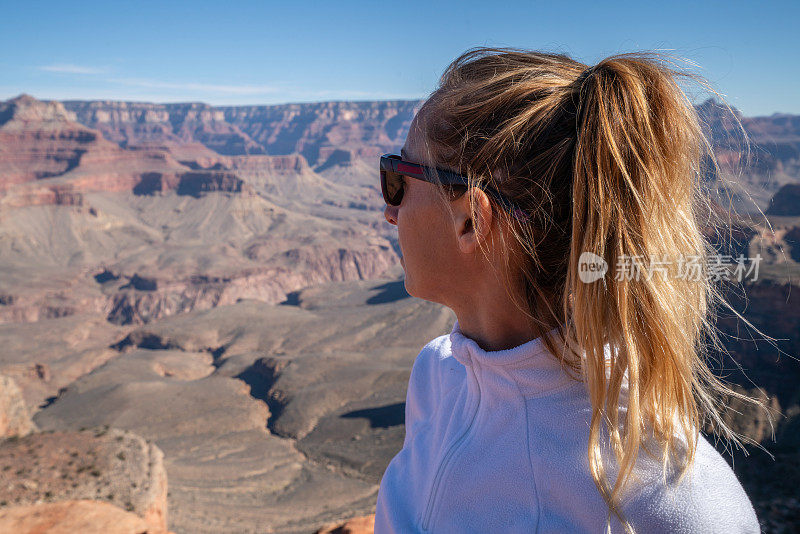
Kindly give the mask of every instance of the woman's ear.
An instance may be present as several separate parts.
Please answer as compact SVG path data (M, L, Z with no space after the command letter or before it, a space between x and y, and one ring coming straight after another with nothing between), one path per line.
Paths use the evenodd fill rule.
M460 251L468 254L477 250L479 243L487 241L491 230L493 216L491 203L487 195L479 188L473 187L453 203L457 241ZM474 211L470 211L470 196L474 199Z

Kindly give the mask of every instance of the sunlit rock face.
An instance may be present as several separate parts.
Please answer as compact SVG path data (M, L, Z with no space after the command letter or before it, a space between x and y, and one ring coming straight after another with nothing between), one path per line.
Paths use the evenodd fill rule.
M107 502L85 499L10 506L0 509L0 531L18 534L38 534L44 532L55 534L68 534L78 532L85 534L168 534L163 528L150 524L140 516Z
M251 192L242 180L232 173L219 170L192 169L180 163L167 151L156 147L127 150L103 138L100 132L73 121L74 114L67 111L60 102L41 102L26 94L0 104L0 205L7 208L47 204L83 206L85 192L132 192L139 195L176 191L180 195L198 195L210 191Z
M37 429L32 421L30 411L17 384L12 378L0 375L0 439L24 436Z

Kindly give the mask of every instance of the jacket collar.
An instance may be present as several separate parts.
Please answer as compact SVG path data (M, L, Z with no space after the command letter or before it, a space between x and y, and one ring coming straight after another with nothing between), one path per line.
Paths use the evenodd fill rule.
M544 345L544 335L512 348L496 351L485 351L472 339L464 335L457 320L456 320L449 336L452 354L455 359L466 367L481 367L481 374L489 373L506 375L515 381L525 396L540 395L576 383L575 379L566 372L561 363ZM549 331L555 333L558 328Z

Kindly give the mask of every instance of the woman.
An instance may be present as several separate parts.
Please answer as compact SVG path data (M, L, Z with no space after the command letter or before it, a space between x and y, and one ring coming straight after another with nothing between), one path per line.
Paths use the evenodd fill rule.
M449 306L458 317L450 334L433 339L421 350L412 368L407 397L405 444L386 469L378 495L375 532L623 532L759 532L755 511L730 467L697 430L710 422L723 437L737 438L718 417L719 395L736 395L715 378L703 361L704 335L714 336L707 312L720 295L706 276L687 276L685 258L705 259L709 250L698 225L701 165L710 156L694 110L676 83L679 72L667 68L658 56L625 54L608 58L591 68L562 55L506 49L470 49L447 68L439 86L414 118L401 155L380 158L386 220L397 226L408 294Z

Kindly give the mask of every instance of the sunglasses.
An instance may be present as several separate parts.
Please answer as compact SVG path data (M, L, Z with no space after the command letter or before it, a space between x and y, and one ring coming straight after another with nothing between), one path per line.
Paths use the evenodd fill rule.
M393 206L400 206L404 192L404 185L403 176L408 176L435 184L440 183L447 186L454 186L465 191L469 184L468 179L461 175L445 170L409 162L403 160L402 156L394 154L386 154L380 157L380 175L383 197L386 204ZM509 198L490 186L483 186L482 189L499 204L516 217L525 220L527 216L524 211L517 207Z

